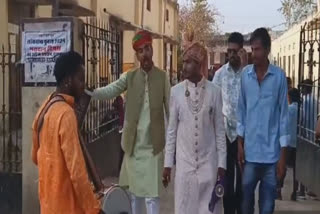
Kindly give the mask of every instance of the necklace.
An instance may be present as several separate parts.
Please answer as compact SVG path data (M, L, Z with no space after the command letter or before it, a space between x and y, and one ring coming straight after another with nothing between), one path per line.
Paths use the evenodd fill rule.
M191 114L198 114L201 110L204 102L205 88L204 84L202 84L206 81L203 81L199 82L200 93L197 92L196 94L197 96L196 100L192 100L190 94L190 92L188 86L188 81L186 81L186 88L185 95L186 97L189 110L193 113ZM199 98L198 100L198 96L199 94Z

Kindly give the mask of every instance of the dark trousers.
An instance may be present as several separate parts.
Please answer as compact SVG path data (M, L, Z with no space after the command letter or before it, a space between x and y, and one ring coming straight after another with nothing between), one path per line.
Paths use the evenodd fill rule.
M242 196L241 173L240 169L237 163L237 157L238 147L237 141L230 143L230 142L227 137L227 166L226 175L225 180L226 178L226 187L225 194L223 199L224 207L224 213L227 214L241 214L241 200Z

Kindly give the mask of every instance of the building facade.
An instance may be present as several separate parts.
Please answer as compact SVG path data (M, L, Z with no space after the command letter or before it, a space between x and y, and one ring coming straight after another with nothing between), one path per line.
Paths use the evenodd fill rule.
M58 16L74 16L81 17L94 16L101 21L113 25L123 32L123 70L126 71L138 65L132 46L131 42L135 32L142 29L148 30L153 34L154 40L153 44L154 48L154 59L155 65L171 73L172 76L176 76L177 66L177 49L178 27L178 14L179 6L176 0L79 0L56 0L57 4L52 4L52 0L2 0L0 3L0 26L2 30L0 33L0 46L4 45L7 50L14 41L13 36L18 35L20 21L24 18L34 18ZM15 45L11 45L12 47L18 47Z
M276 37L272 39L272 45L270 57L271 62L272 62L280 67L285 71L286 75L292 79L293 85L294 87L298 87L299 63L300 65L299 59L302 62L299 57L300 53L300 49L304 47L301 45L301 41L300 37L303 26L311 21L315 20L320 17L319 8L318 11L310 15L300 22L295 24L281 34ZM315 80L319 78L318 72L314 72L311 76L308 76L307 73L304 73L304 79L309 78ZM315 50L313 58L318 59L319 57L319 52ZM313 70L318 70L318 64L315 64ZM308 59L308 53L303 53L304 57ZM317 43L316 43L313 49L318 50ZM303 63L304 69L308 69L306 64ZM305 46L306 50L310 48L309 46ZM320 5L320 1L318 1L318 5Z
M214 36L213 40L210 43L209 48L208 46L209 54L209 68L217 69L229 61L228 56L228 50L227 52L228 46L228 38L230 34L228 32L227 34ZM243 48L247 51L249 63L251 62L251 47L249 43L250 35L252 34L245 34L244 37L244 46Z

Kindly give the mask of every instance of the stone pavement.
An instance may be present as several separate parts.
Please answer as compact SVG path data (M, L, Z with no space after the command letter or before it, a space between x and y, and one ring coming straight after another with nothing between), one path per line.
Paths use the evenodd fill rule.
M295 202L291 201L290 200L290 194L291 196L293 186L292 171L291 169L288 169L288 171L283 190L282 194L283 196L283 200L281 201L276 201L276 210L275 214L320 214L320 201L307 198L307 200L299 200Z
M283 197L283 201L276 201L276 210L274 214L320 214L320 201L312 200L308 198L307 200L292 202L294 201L290 201L290 197L292 190L292 172L289 168L288 171L284 186L282 193ZM168 188L169 189L164 190L161 196L161 209L160 214L174 214L174 203L173 184L171 183ZM117 178L107 178L105 181L106 184L110 184L112 182L117 182ZM257 208L255 214L259 214Z

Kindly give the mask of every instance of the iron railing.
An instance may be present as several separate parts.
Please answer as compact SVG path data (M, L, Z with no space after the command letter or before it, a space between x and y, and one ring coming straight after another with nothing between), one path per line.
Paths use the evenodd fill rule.
M319 80L320 76L320 68L319 64L320 60L320 19L313 19L315 20L306 23L301 27L300 38L299 68L299 73L298 77L299 83L299 88L301 96L301 100L299 108L298 133L299 137L311 143L316 143L315 131L317 119L317 115L319 114L320 106L319 104L320 98L319 88L320 84Z
M83 39L83 55L85 60L86 74L86 83L89 88L96 88L105 86L118 79L122 71L122 33L118 31L108 24L97 20L96 18L87 18L84 24ZM118 128L118 116L113 106L114 99L107 101L100 101L92 100L89 106L84 123L85 141L89 143L93 142L110 133Z
M318 195L320 194L320 186L319 182L320 176L320 165L316 164L320 162L320 148L316 134L317 115L319 114L319 96L320 98L319 89L320 68L319 64L320 60L320 19L316 18L301 27L300 40L299 65L299 88L301 96L301 100L299 104L298 117L298 130L296 154L296 170L297 180L307 187L311 191Z
M22 75L22 71L16 64L18 56L17 54L10 51L6 52L3 46L0 52L0 71L1 79L0 100L1 104L0 115L0 162L0 172L21 173L22 153L22 132L21 97Z
M317 121L317 119L319 112L319 86L319 80L315 80L305 79L305 80L301 82L300 81L299 88L301 96L300 99L299 112L298 129L298 133L299 137L310 143L314 143L318 144L318 140L316 138L315 133ZM309 80L311 82L306 82L304 81Z

